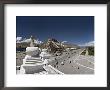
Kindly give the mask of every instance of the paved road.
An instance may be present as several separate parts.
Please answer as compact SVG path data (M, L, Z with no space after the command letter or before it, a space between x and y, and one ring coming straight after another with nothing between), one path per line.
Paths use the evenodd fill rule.
M71 51L65 52L60 56L56 56L56 60L51 63L51 65L60 71L66 74L93 74L94 72L94 61L93 63L94 59L93 61L94 58L90 56L79 55L86 49L84 48L80 49Z

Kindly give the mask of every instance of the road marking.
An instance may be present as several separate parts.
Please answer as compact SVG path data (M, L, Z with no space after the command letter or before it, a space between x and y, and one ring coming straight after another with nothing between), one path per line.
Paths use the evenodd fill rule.
M94 70L94 69L83 65L75 62L74 63L80 66L85 67L89 69Z
M89 60L86 60L89 62L93 64L95 63Z

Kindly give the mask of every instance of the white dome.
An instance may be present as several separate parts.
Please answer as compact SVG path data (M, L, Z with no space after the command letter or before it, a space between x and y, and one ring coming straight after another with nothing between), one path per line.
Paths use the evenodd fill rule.
M47 49L42 49L42 52L47 52Z
M40 52L38 47L27 47L26 50L26 54L30 56L32 56L36 55Z

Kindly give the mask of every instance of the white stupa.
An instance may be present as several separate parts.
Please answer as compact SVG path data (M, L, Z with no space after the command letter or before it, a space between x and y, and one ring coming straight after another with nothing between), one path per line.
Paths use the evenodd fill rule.
M26 50L26 55L24 59L23 60L23 65L21 65L21 73L24 73L22 72L27 73L36 73L40 71L38 70L43 70L43 63L42 65L43 61L39 55L41 52L40 48L38 47L34 47L34 39L31 35L31 38L30 47L27 47ZM24 69L24 70L23 71L23 69Z
M44 58L43 59L43 60L48 59L52 56L47 52L47 49L42 49L42 53L41 51L40 57Z

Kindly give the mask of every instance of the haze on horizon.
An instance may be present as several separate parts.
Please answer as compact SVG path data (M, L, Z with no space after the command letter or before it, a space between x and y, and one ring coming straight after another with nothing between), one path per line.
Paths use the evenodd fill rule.
M32 35L39 39L39 40L43 41L49 38L53 38L57 39L61 41L66 41L77 44L83 44L89 42L94 41L94 16L16 16L16 36L19 37L28 38Z

